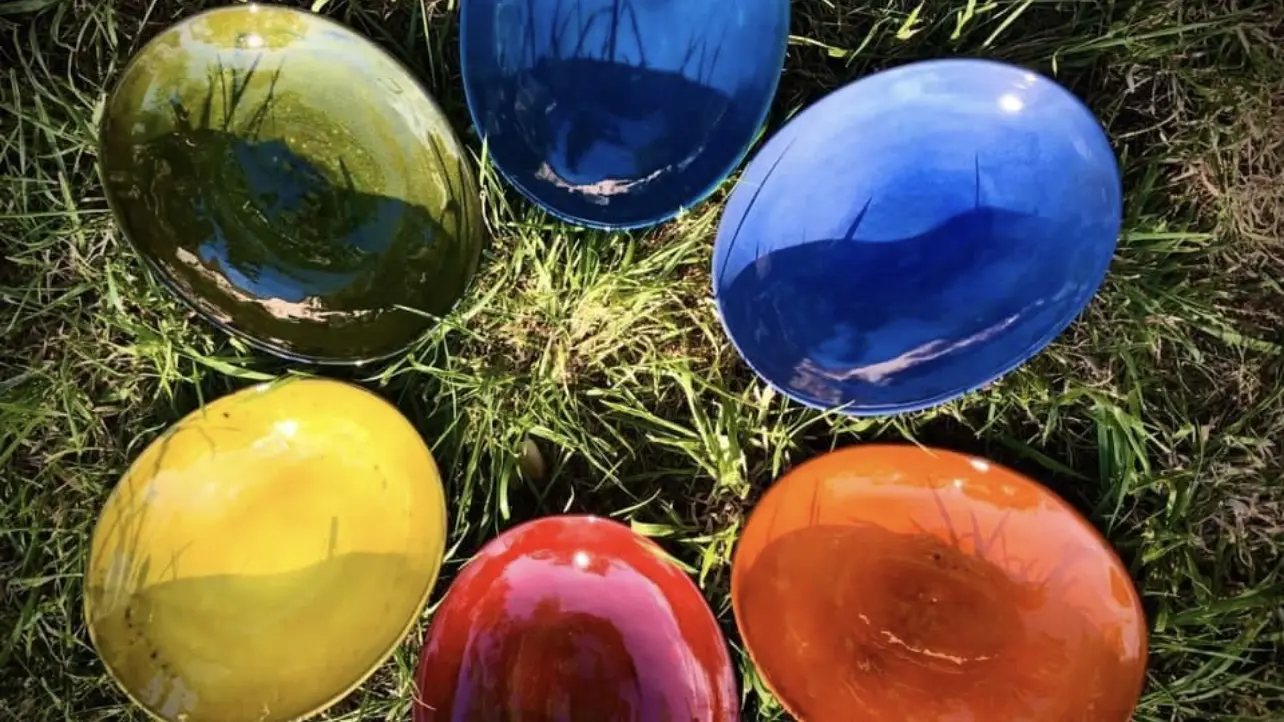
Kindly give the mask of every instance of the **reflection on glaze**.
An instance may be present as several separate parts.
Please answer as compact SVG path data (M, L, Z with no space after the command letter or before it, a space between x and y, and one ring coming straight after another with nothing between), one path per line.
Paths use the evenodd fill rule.
M444 551L445 505L436 465L414 428L392 406L362 389L333 381L295 380L249 388L214 401L184 418L142 452L110 495L94 531L86 577L85 612L93 642L111 675L138 704L161 719L176 722L277 722L316 712L350 690L385 659L416 618L438 573Z
M479 262L481 235L478 192L460 146L436 104L395 60L354 33L317 15L279 7L251 5L218 9L185 20L156 37L132 61L108 100L100 132L102 175L113 212L124 233L159 276L205 316L256 345L283 356L321 362L352 363L391 355L414 341L463 294Z
M981 459L913 446L861 446L833 452L801 465L781 478L755 509L740 540L733 566L733 598L737 623L761 674L789 711L808 722L871 722L890 719L1028 722L1127 722L1138 699L1146 661L1146 631L1139 601L1124 568L1095 530L1060 499L1028 479Z
M753 160L730 199L719 230L713 259L714 291L724 325L741 354L761 377L799 402L858 415L885 414L934 406L990 382L1039 351L1070 323L1096 292L1110 261L1121 222L1120 180L1109 142L1094 116L1063 88L1028 71L984 61L954 60L917 63L862 79L807 109L776 135Z
M551 517L516 527L485 546L455 581L432 621L420 661L415 722L498 722L524 720L543 722L734 722L738 711L732 667L718 626L695 585L651 543L618 523L590 517Z
M497 166L523 194L557 216L592 227L636 227L665 220L702 199L734 168L759 129L774 95L787 40L789 0L685 0L470 0L461 9L464 81L473 118Z

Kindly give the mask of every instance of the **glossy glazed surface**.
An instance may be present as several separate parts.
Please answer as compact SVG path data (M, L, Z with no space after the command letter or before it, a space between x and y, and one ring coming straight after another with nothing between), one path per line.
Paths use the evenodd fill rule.
M958 721L1050 722L1127 722L1142 690L1148 640L1144 616L1126 569L1091 525L1043 486L983 459L917 446L872 446L850 447L810 460L782 476L753 510L733 558L732 594L737 624L760 673L791 713L807 722Z
M770 140L750 163L730 197L717 234L712 271L717 304L725 329L749 365L769 383L802 404L860 415L888 414L934 406L989 383L1040 351L1067 327L1094 295L1112 258L1122 219L1120 178L1114 154L1100 124L1080 101L1054 82L1023 69L987 61L954 59L911 64L860 79L803 111Z
M468 0L461 7L461 52L464 83L475 127L488 142L489 154L504 176L528 198L558 217L590 227L631 228L661 222L704 199L738 165L765 119L781 75L789 24L789 0Z
M137 704L166 722L282 722L317 712L350 691L387 658L417 618L436 579L443 558L446 517L441 482L432 455L412 425L391 404L355 386L325 380L288 380L228 394L187 416L139 455L108 498L94 531L85 583L85 612L92 640L111 675Z
M149 42L130 63L107 101L100 130L100 166L108 200L123 233L164 282L211 321L262 348L287 358L350 364L391 355L416 340L439 317L450 310L477 269L482 243L479 193L461 147L436 104L396 60L354 32L314 14L276 6L243 5L218 9L181 21Z
M547 517L511 529L486 545L464 568L433 617L420 660L414 722L736 722L738 707L732 665L719 627L696 586L655 544L613 521L589 517Z

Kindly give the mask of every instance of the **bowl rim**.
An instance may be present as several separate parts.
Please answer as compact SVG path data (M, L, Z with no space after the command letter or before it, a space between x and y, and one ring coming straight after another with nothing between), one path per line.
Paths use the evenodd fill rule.
M764 130L774 105L787 56L791 10L789 0L767 0L775 5L785 30L778 42L779 47L772 57L776 71L753 124L754 132L742 142L740 150L728 159L725 168L715 175L711 175L708 184L674 209L635 220L616 223L592 220L567 213L545 202L505 168L488 151L484 157L490 166L494 167L508 184L514 188L529 202L557 220L588 229L604 231L630 231L650 228L673 220L707 201L742 165L751 152L765 136ZM465 0L459 12L459 46L460 76L473 129L480 139L484 148L488 148L487 139L478 120L481 101L476 96L475 83L470 82L468 51L471 24L480 20L475 16L487 8L473 10L484 3L493 8L495 0ZM733 0L707 0L711 3L728 2Z
M978 382L908 402L881 404L860 404L854 401L839 405L829 404L787 388L764 373L742 345L727 320L724 295L719 293L719 283L723 275L718 263L722 222L726 221L725 210L720 222L709 264L711 289L717 318L740 358L760 380L776 392L807 408L857 418L888 416L927 410L955 401L995 383L1037 356L1072 325L1089 307L1105 281L1123 230L1124 192L1117 154L1112 152L1115 182L1114 195L1119 199L1120 215L1112 225L1115 229L1112 253L1102 257L1089 276L1094 280L1083 288L1080 302L1049 324L1047 330L1019 354L1015 354L995 371ZM1057 88L1075 111L1085 115L1095 123L1105 144L1113 150L1109 134L1091 109L1077 96L1052 78L1016 64L980 58L943 58L909 62L861 77L830 92L792 117L759 150L759 154L773 143L784 129L816 108L839 100L844 93L872 78L942 66L981 66L1009 73L1033 74L1039 84ZM740 187L738 182L733 195Z
M422 341L446 319L473 287L487 242L480 201L468 204L474 208L469 223L478 248L469 279L462 292L445 314L431 317L417 310L401 310L432 320L402 344L383 353L347 356L306 354L256 336L240 328L232 321L212 313L197 300L198 294L189 294L152 258L141 249L118 219L122 216L119 201L110 193L104 177L105 137L103 130L107 122L107 109L129 75L144 54L157 40L176 27L211 15L264 11L302 16L350 36L391 63L414 92L419 93L447 122L448 136L465 162L459 164L462 174L461 183L465 192L471 187L480 199L480 186L467 157L467 149L456 133L443 109L414 71L380 44L349 26L318 12L256 0L244 4L219 6L205 9L170 23L137 49L112 81L102 100L101 115L95 126L96 171L106 199L113 225L142 261L150 276L191 311L217 330L256 349L286 361L329 367L359 367L381 363L406 353Z
M222 722L302 722L323 713L359 689L387 662L407 639L419 621L440 577L445 557L445 538L448 534L449 514L446 507L445 492L442 488L442 503L438 505L440 526L443 532L443 553L426 579L425 588L401 632L392 639L386 650L375 657L375 662L349 685L319 706L297 716L269 718L256 717L252 720L226 720ZM204 403L175 422L158 439L162 438L188 419L201 413L210 403L242 393L286 383L320 382L326 385L345 386L373 397L398 415L420 437L439 486L444 486L441 480L441 470L427 442L414 425L397 407L380 395L355 383L323 377L303 377L287 376L247 386ZM108 676L131 703L148 717L156 722L181 722L176 718L166 717L142 702L133 689L126 685L118 672L101 652L101 642L91 615L90 597L82 590L82 616L93 648ZM84 579L88 580L93 564L92 542L97 536L103 520L102 511L114 496L121 480L133 470L132 461L101 505L88 539L90 546L85 555Z
M1145 670L1149 662L1149 624L1136 582L1112 544L1094 524L1062 497L1040 482L1005 465L980 456L935 446L912 443L879 443L851 444L818 454L797 464L778 476L751 510L742 527L732 556L730 590L732 611L737 632L744 644L746 654L752 663L760 680L789 714L798 719L805 719L781 694L770 679L770 674L761 662L745 629L742 593L742 579L747 572L742 557L744 535L753 523L765 501L773 494L782 495L791 478L801 478L800 470L835 458L850 459L853 464L858 463L860 456L892 454L898 455L925 454L970 461L980 461L987 465L989 470L1001 472L1012 482L1030 488L1041 497L1050 501L1087 536L1089 542L1101 552L1098 559L1126 578L1130 607L1137 621L1141 639L1139 665L1142 670L1134 697L1139 698L1146 685Z

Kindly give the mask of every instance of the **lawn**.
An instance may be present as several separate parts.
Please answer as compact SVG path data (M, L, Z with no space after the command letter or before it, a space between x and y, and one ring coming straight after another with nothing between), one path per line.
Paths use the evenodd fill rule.
M81 613L81 577L91 524L118 476L149 441L204 400L283 373L323 373L357 381L395 403L422 430L447 476L453 546L432 602L439 601L453 573L485 539L523 520L570 510L630 521L688 566L722 622L740 667L746 719L784 719L739 647L729 603L730 557L738 530L759 494L786 468L837 445L906 438L988 456L1042 480L1089 516L1117 547L1142 593L1152 631L1148 680L1136 720L1284 720L1284 191L1284 5L1265 0L1003 1L795 0L787 66L767 132L811 101L870 71L920 58L963 55L1008 59L1053 76L1084 98L1110 130L1123 168L1127 193L1125 232L1100 296L1071 329L1032 362L987 388L931 411L873 420L825 416L773 394L740 362L714 317L709 275L712 241L732 177L714 197L677 220L645 232L613 234L580 230L550 219L483 171L485 214L491 238L479 278L450 318L412 351L383 365L342 372L288 365L236 343L192 315L149 277L112 223L95 171L95 121L106 87L141 43L169 23L214 3L171 0L0 0L0 719L33 722L143 719L111 685L89 643ZM482 151L464 110L456 56L457 0L295 0L351 25L388 48L420 74L477 157ZM406 720L422 624L372 680L328 714L332 720Z

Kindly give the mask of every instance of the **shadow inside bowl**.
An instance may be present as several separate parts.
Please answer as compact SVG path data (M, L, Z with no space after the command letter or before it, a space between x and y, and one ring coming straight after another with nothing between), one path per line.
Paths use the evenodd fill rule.
M107 100L99 135L101 175L114 216L125 235L164 283L209 320L256 346L288 359L352 365L391 356L412 344L461 298L479 264L482 242L480 207L473 175L439 108L395 60L343 27L305 13L253 6L212 11L173 27L136 55Z
M1077 237L1064 223L1034 215L980 206L949 218L924 233L901 239L866 241L859 239L859 216L847 237L806 243L765 252L724 283L719 299L726 323L759 374L782 383L816 406L829 407L853 402L863 407L898 407L968 391L978 378L993 378L1064 327L1095 288L1094 258L1059 240Z
M160 718L203 720L296 719L327 706L370 674L399 640L407 624L419 609L419 599L372 598L372 589L394 587L398 580L425 575L400 554L350 553L335 556L296 571L278 574L226 574L163 580L127 591L132 585L108 578L88 587L95 642L111 672L137 703ZM130 571L144 578L149 564L167 563L147 555Z
M770 542L740 583L741 613L758 661L789 709L820 722L851 719L853 710L862 710L867 719L1007 719L1072 718L1075 711L1095 706L1104 720L1126 717L1135 698L1134 679L1101 672L1117 670L1120 658L1136 657L1127 600L1107 599L1100 609L1068 603L1058 591L1064 580L1031 578L1027 568L1042 569L1048 560L991 562L982 554L965 552L927 533L897 534L872 524L805 526Z
M151 180L148 201L120 203L120 220L150 266L185 299L214 322L277 354L312 360L376 358L398 350L432 324L428 318L397 308L400 304L433 315L445 315L463 293L476 265L476 249L464 210L452 200L444 210L450 226L464 228L463 238L454 236L429 209L400 199L356 190L344 158L337 156L338 178L333 178L282 140L262 140L209 128L187 127L138 146L128 184Z
M755 135L775 91L780 62L772 47L783 44L783 13L738 14L712 4L702 18L696 8L685 14L624 0L575 0L531 8L518 4L480 1L465 9L464 77L474 118L494 160L507 178L532 200L559 217L596 227L633 227L663 220L704 197L732 170Z

